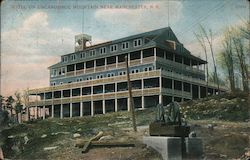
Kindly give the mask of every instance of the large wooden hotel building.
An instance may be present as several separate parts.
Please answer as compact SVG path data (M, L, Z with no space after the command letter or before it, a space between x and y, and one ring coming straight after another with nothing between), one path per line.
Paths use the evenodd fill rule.
M30 107L36 108L35 118L57 117L61 118L100 114L104 114L108 112L115 112L123 110L130 110L126 70L125 56L127 56L128 60L134 103L135 108L142 109L155 106L159 103L166 105L173 101L184 101L192 99L205 97L206 93L205 66L207 62L191 54L178 40L169 26L165 28L159 29L95 45L86 45L91 41L91 37L85 34L77 35L75 38L77 44L75 47L75 52L61 56L61 61L49 67L50 73L50 86L48 87L29 90L29 95L35 97L30 103ZM208 89L208 94L214 94L218 91L214 85L210 85Z

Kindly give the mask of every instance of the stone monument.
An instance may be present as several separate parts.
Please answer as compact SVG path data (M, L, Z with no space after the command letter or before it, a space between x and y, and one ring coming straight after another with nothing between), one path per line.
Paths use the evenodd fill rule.
M190 132L190 128L184 120L182 120L182 116L180 110L180 105L176 102L172 102L165 107L161 104L158 104L156 108L156 117L154 122L150 123L149 128L149 136L145 136L143 139L145 144L151 147L160 152L164 160L174 159L178 160L184 158L190 158L201 159L202 153L202 142L200 138L193 137L189 137Z

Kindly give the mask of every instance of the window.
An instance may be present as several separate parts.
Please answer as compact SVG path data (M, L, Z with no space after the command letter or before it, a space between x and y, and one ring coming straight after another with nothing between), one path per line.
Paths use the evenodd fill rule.
M64 84L62 83L64 82L60 82L60 85Z
M128 54L121 54L123 55L118 55L118 63L123 62L125 62L125 56Z
M152 71L153 69L153 67L151 66L150 67L146 67L145 66L144 71Z
M85 79L87 80L92 80L93 78L94 77L90 76Z
M117 74L120 75L125 75L126 73L126 71L121 71Z
M76 80L77 82L81 82L82 80L82 78L77 78Z
M129 42L123 42L122 45L122 49L124 50L129 48Z
M74 64L70 64L72 65L67 65L67 72L70 72L75 70L75 68Z
M76 70L80 70L84 69L84 62L80 63L77 63L76 66Z
M95 56L96 51L94 50L90 50L89 54L90 53L89 55L91 56Z
M85 58L85 53L80 53L79 56L80 59Z
M112 77L116 75L113 73L109 73L108 72L107 77Z
M117 51L118 47L118 45L116 43L115 45L111 45L110 47L110 51L113 52Z
M65 57L62 57L62 62L67 62L68 61L68 57L67 56L63 56Z
M100 54L105 54L106 52L106 47L102 47L104 48L100 48Z
M139 69L133 69L131 72L132 74L135 73L139 73Z
M96 79L100 79L104 77L103 76L102 74L99 75L98 76L97 74Z
M58 74L60 76L62 72L60 67Z
M65 67L63 67L62 70L62 75L65 75L66 71Z
M91 61L87 61L86 64L86 68L93 68L94 66L94 61L93 60Z
M55 86L56 84L56 82L52 82L51 85L51 86Z
M111 56L113 57L108 57L107 60L107 65L116 63L116 56Z
M142 42L142 40L141 39L137 39L133 41L134 48L135 47L141 46Z
M74 54L72 55L71 56L71 60L74 61L76 60L76 55Z
M104 66L105 64L105 58L101 58L103 59L96 59L96 64L97 68L99 66Z
M136 52L131 52L130 55L130 60L142 59L141 58L141 52L139 51L134 51Z
M57 71L58 70L54 69L53 68L51 77L53 77L57 76Z

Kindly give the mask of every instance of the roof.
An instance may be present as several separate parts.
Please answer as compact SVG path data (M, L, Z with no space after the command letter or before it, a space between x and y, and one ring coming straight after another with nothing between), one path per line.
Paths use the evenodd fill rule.
M134 35L133 35L126 37L107 42L101 43L87 47L85 50L86 51L91 50L95 48L98 48L102 46L110 45L119 43L127 41L134 39L143 37L155 42L157 44L161 43L160 44L164 45L164 41L166 41L166 37L169 40L175 41L178 44L182 45L179 41L174 33L170 27L166 27L142 33ZM192 58L197 60L201 62L202 63L207 63L207 62L193 55L184 47L183 46L183 51L181 54L184 56ZM58 63L53 65L47 68L57 67L61 62ZM63 56L81 52L83 51L76 51L78 52L74 52L67 54L63 55Z

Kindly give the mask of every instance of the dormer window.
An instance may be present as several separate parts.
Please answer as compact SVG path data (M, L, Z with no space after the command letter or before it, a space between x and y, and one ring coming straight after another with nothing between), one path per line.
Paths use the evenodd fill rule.
M80 53L79 55L80 59L85 58L85 53Z
M65 75L66 71L66 68L64 66L62 69L62 75Z
M57 75L57 71L58 70L54 69L52 71L51 77L56 77Z
M176 50L176 42L175 41L167 40L166 41L166 46L170 48L171 49Z
M116 43L115 45L111 45L110 47L110 51L113 52L117 51L118 47L118 45Z
M100 54L105 54L106 52L106 47L102 47L101 49L100 47Z
M63 56L65 57L62 57L62 62L67 62L68 61L68 57L67 56Z
M129 42L123 42L122 45L122 50L128 49L129 47Z
M136 47L141 46L142 42L142 39L137 39L133 41L133 46Z
M90 54L88 55L92 56L95 56L96 52L95 50L90 50L89 52Z
M71 56L71 60L74 61L76 60L76 55L74 54L72 55Z
M60 76L62 72L60 67L58 74Z

